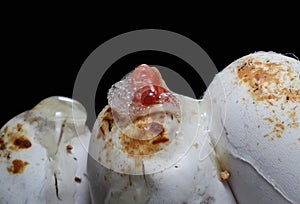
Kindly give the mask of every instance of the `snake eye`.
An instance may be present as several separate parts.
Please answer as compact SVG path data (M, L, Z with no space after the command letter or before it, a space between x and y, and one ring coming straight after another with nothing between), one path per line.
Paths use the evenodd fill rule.
M153 85L149 85L151 86L146 86L138 90L135 94L134 101L139 103L143 105L144 106L150 106L156 104L161 104L165 102L166 101L166 97L162 97L163 93L167 93L168 91L164 88L159 86Z
M154 88L154 90L152 89L148 89L142 93L141 97L141 101L142 105L149 106L157 103L158 94L156 90Z

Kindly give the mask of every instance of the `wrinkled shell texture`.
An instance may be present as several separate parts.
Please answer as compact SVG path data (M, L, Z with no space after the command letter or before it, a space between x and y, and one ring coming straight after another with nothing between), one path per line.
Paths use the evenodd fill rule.
M221 155L228 153L233 156L227 164L231 162L231 170L233 174L232 183L233 189L242 194L241 189L249 187L245 191L251 192L258 197L262 197L262 202L286 203L290 202L299 203L300 199L299 193L300 191L300 130L299 126L300 118L300 62L292 58L272 52L256 52L236 60L216 76L205 95L205 100L209 101L211 119L210 124L210 133L216 146ZM257 173L257 184L261 178L267 181L265 190L262 186L257 185L254 178L248 178L251 172L248 175L243 173L251 169ZM236 159L248 164L237 165ZM242 181L239 185L235 184L238 180ZM245 177L237 179L241 175ZM241 197L247 198L247 194ZM253 202L258 201L254 199Z
M62 97L51 97L44 100L31 110L23 113L11 119L8 123L4 125L0 132L0 203L31 203L35 204L46 203L71 203L82 204L90 202L86 172L87 148L90 135L89 131L84 125L86 114L78 102ZM71 117L72 109L78 116L76 121L70 119Z
M233 204L237 202L243 204L254 203L300 203L300 69L300 62L292 58L272 52L256 52L240 58L217 74L205 93L202 101L175 94L167 107L154 103L151 114L143 115L146 109L140 112L134 109L135 116L128 119L128 100L133 98L134 94L125 91L131 86L121 81L114 86L116 92L110 91L108 97L110 104L103 109L98 117L91 134L85 124L87 116L84 107L76 101L62 97L51 97L43 101L31 110L16 116L0 129L0 203L56 203L72 203L81 204L98 203L215 203ZM154 79L166 86L159 72ZM119 111L113 109L117 107Z

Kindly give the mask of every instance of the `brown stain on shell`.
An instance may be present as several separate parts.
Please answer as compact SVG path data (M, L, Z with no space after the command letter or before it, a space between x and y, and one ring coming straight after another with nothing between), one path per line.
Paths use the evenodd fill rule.
M104 129L109 131L110 132L111 132L114 126L114 119L112 115L112 109L110 108L108 108L105 115L104 116L102 120L104 127Z
M141 139L134 139L138 137L139 136L132 136L130 137L124 134L122 134L119 138L124 152L128 153L130 155L151 155L163 149L165 144L169 143L170 139L165 135L165 129L163 128L162 132L161 132L156 136L153 138L145 140Z
M6 134L8 129L8 128L7 124L4 128L3 133Z
M158 122L151 121L149 115L139 116L135 118L132 122L133 127L132 131L128 134L123 132L119 136L119 141L121 145L122 151L126 153L131 156L144 155L151 155L161 150L170 142L170 138L166 134L166 130L164 126ZM98 136L105 139L105 133L112 131L115 126L115 121L113 120L112 111L109 107L103 115L103 122L99 128ZM103 148L111 148L113 142L111 138L109 138L107 144ZM113 114L117 117L122 117L120 116ZM108 159L109 157L107 154L106 156ZM156 112L152 114L157 114Z
M296 112L297 105L293 108L286 109L291 106L290 104L300 103L300 89L295 88L299 82L295 80L296 78L300 79L299 74L292 70L289 63L275 63L268 60L262 60L249 57L236 69L237 78L238 77L241 84L245 84L249 87L248 92L251 95L255 102L266 102L266 108L278 106L278 111L273 110L269 117L263 119L270 123L271 132L264 135L265 138L269 138L271 142L276 138L282 138L282 134L287 128L285 127L294 128L298 128L299 124ZM288 115L290 121L281 121L278 115ZM286 82L290 82L290 85L287 85Z
M115 127L114 120L112 114L112 109L110 108L108 108L104 114L102 120L101 125L99 127L98 134L96 138L98 139L102 138L104 141L106 138L105 132L109 132L113 131L114 125Z
M229 171L225 170L223 170L224 171L221 171L219 176L221 177L219 178L223 181L226 181L230 179L231 175Z
M16 127L18 132L22 131L23 125L19 123L17 123Z
M27 132L23 129L23 125L20 123L18 123L13 126L10 126L6 125L1 133L0 140L0 150L4 152L3 156L10 160L10 154L14 151L25 150L31 148L32 144L30 140L25 136Z
M273 123L274 121L274 119L270 118L265 118L263 119L269 122L269 123Z
M102 138L104 141L106 139L105 134L105 132L103 126L100 126L98 132L98 134L96 138L98 139Z
M68 153L72 153L71 152L73 148L73 146L69 144L69 145L66 146L66 150Z
M7 158L5 159L9 160L11 159L11 152L7 151L6 151L3 156L3 158ZM1 157L1 156L0 155L0 157Z
M29 139L24 136L20 136L20 137L15 138L13 143L14 145L15 146L20 149L27 149L31 147L32 145Z
M231 176L231 172L229 167L228 164L228 154L223 152L217 152L217 156L215 156L215 160L217 167L219 179L222 181L227 181L229 180Z
M12 161L12 165L9 167L7 167L7 171L12 174L19 174L23 173L23 172L25 168L29 163L28 162L17 159L16 159Z
M1 151L6 150L6 144L3 139L4 138L0 138L0 150L3 150Z
M237 71L237 75L240 80L240 84L244 83L248 85L250 89L248 91L256 101L268 101L271 106L272 100L277 101L281 99L285 99L287 101L296 102L300 102L300 90L297 90L291 87L282 87L282 82L281 75L283 74L290 78L286 79L287 80L293 81L294 77L293 75L294 73L290 67L284 69L282 64L277 63L256 61L250 57L248 60L238 67ZM271 85L274 87L270 88L270 86Z
M138 156L147 155L151 155L155 153L160 151L165 148L165 145L169 144L170 140L166 133L166 130L164 126L158 122L154 122L150 120L151 116L146 115L142 116L139 116L133 120L133 126L136 131L130 132L130 135L123 134L119 136L120 142L123 148L123 151L130 155L135 155L133 156L140 155ZM157 112L152 114L158 114Z

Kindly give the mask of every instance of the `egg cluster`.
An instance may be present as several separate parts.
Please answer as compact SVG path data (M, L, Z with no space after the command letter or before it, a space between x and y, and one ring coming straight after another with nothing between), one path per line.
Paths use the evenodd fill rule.
M300 71L300 61L284 55L272 52L256 52L237 59L215 76L200 101L174 93L169 90L157 69L144 64L135 69L123 79L112 86L108 93L108 104L100 113L91 132L85 124L87 117L84 107L77 101L63 97L51 97L42 101L31 110L24 112L10 120L0 130L0 203L30 203L34 204L47 203L75 204L104 203L152 204L163 203L220 203L224 204L245 203L300 203Z

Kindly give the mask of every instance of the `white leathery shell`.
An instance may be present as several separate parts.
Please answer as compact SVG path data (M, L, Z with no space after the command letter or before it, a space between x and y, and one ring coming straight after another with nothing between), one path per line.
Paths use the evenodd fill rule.
M69 203L84 204L90 202L86 170L87 150L90 136L90 132L85 125L86 117L86 112L82 105L76 101L65 97L50 97L41 102L31 110L25 112L13 118L1 129L0 142L1 147L0 152L0 203L31 203L36 204L45 203Z
M130 117L127 115L117 114L113 114L113 108L107 105L99 115L93 129L90 144L90 148L88 162L88 174L90 181L92 199L92 203L151 203L155 204L162 203L227 203L229 204L236 203L226 182L222 182L219 176L219 168L215 161L215 154L209 138L206 133L205 123L205 118L201 115L203 112L200 101L183 96L174 94L180 102L181 117L177 119L171 109L160 109L160 104L151 106L151 109L159 110L156 114L161 117L152 117L152 114L139 116L128 125L130 131L123 131L115 122L116 116L119 121L124 117ZM152 123L159 123L164 131L158 136L148 140L136 140L140 137L148 139L147 135L138 135L131 138L123 133L141 133L134 128L143 127L150 121ZM162 123L159 119L164 118Z
M230 183L239 203L300 203L300 131L299 125L300 119L300 62L292 58L272 52L257 52L243 57L233 62L215 77L205 94L204 99L208 106L208 114L211 118L210 125L210 134L223 165L230 169L231 175Z

